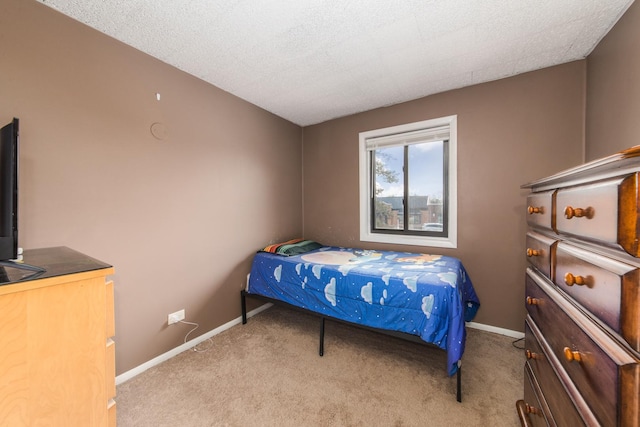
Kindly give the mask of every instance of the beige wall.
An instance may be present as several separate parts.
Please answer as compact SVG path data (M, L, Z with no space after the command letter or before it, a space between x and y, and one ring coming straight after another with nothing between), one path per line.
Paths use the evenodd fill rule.
M640 6L635 4L586 61L580 61L350 116L302 129L65 17L33 1L5 0L0 5L0 125L15 116L21 118L20 197L20 245L26 248L66 245L116 266L117 369L119 374L181 344L189 327L182 325L166 328L166 314L186 307L188 320L200 322L200 334L239 316L238 293L255 249L267 242L302 234L306 236L327 244L436 252L435 248L378 245L358 241L358 132L457 113L459 130L459 248L436 251L461 258L469 271L483 305L475 321L514 330L523 330L525 193L519 185L577 164L582 160L586 84L586 158L591 159L640 143L633 138L640 106L640 60L636 54L640 37ZM152 122L164 122L169 136L161 142L149 133Z
M587 59L587 97L586 120L586 160L593 160L636 145L640 145L640 2L634 2L614 27L597 46Z
M0 6L0 124L6 124L15 116L21 120L19 235L23 248L67 246L114 265L116 290L117 370L120 374L182 344L190 325L166 326L167 314L185 307L188 321L200 322L200 328L189 339L240 316L239 294L254 251L266 242L301 235L301 128L84 26L34 1L3 0ZM162 121L168 130L169 138L159 141L150 134L150 124Z
M304 128L303 157L304 201L304 237L318 240L325 244L438 253L459 257L467 268L482 303L476 322L522 332L524 319L525 223L525 191L519 188L521 184L578 164L582 158L585 69L585 61L579 61L502 80L448 92L385 108L378 109ZM406 246L388 246L359 241L358 163L358 132L445 116L458 114L458 248L454 250Z

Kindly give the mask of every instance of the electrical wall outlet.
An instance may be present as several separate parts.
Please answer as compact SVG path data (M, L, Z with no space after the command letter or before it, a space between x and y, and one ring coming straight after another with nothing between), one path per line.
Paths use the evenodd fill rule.
M185 308L181 310L177 311L168 315L168 325L170 325L178 322L184 319L185 317Z

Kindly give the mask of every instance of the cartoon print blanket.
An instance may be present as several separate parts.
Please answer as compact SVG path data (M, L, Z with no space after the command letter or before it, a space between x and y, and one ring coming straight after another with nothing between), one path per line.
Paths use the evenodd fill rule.
M412 334L447 351L448 373L453 376L464 351L466 335L465 322L473 319L480 304L471 282L460 260L446 256L387 251L377 251L335 247L323 247L300 255L284 257L264 252L257 253L253 261L247 292L275 299L331 317L366 326Z

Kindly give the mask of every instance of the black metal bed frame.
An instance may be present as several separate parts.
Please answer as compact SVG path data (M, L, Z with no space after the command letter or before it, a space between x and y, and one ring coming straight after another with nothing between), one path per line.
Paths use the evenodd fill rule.
M319 349L319 356L323 356L324 352L324 341L325 321L327 318L335 321L360 328L392 336L398 338L434 347L436 346L423 341L419 337L409 334L400 332L390 331L358 324L327 316L275 299L257 294L251 294L242 289L241 295L242 324L247 324L246 296L248 296L278 305L287 307L291 309L301 311L321 318L320 326ZM456 401L462 402L461 389L461 366L459 361L456 376Z

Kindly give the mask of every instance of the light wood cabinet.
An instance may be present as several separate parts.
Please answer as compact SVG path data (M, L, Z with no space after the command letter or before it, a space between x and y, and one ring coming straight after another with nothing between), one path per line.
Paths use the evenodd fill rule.
M33 279L28 278L30 273L5 267L4 278L10 280L0 284L0 426L115 426L115 355L114 292L113 283L106 278L114 272L112 267L68 248L60 247L25 251L23 262L45 268L46 272Z

